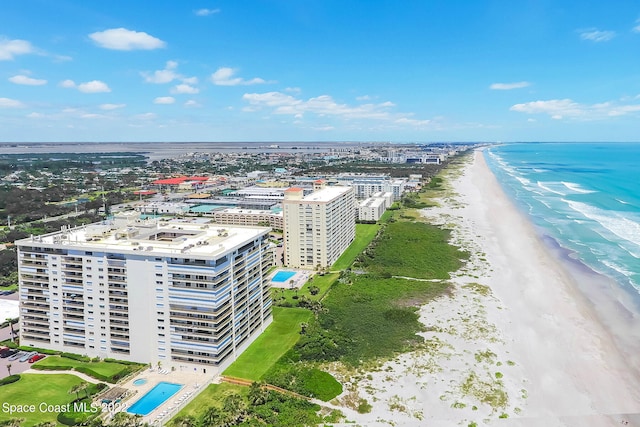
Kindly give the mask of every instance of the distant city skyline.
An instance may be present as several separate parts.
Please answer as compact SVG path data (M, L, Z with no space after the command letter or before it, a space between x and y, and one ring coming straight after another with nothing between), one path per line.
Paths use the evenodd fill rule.
M378 141L401 142L473 141L639 141L640 79L638 75L640 39L640 3L629 0L615 2L541 1L519 2L489 1L466 2L428 1L286 1L126 2L103 2L24 0L3 5L0 17L0 142L153 141Z

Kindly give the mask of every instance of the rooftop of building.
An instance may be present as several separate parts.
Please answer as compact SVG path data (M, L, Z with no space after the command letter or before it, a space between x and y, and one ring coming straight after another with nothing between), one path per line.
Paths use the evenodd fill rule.
M361 207L378 207L384 204L385 203L385 199L384 198L376 197L372 197L364 200L359 203L360 208Z
M312 201L327 202L333 200L338 197L352 190L353 192L352 187L342 186L327 186L304 197L303 200L306 201Z
M114 219L71 229L65 228L60 231L39 236L35 236L17 241L16 245L31 246L51 246L86 250L107 251L118 253L129 253L140 252L150 254L184 255L209 257L226 252L268 232L271 228L254 226L250 227L211 223L208 219L198 218L176 219L177 218L141 219L138 212L127 212L117 215Z

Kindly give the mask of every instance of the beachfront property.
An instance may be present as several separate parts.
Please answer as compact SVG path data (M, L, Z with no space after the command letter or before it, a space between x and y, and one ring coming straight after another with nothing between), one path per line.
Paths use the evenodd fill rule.
M373 194L381 192L390 192L396 200L400 199L404 191L405 184L407 180L399 178L393 179L386 175L353 174L349 173L340 174L336 177L338 185L350 186L354 188L354 194L357 199L365 199L371 197Z
M272 228L278 230L283 230L283 215L282 211L277 209L265 210L257 210L234 208L229 208L212 211L211 215L213 216L215 222L221 224L248 225L267 225Z
M303 187L292 187L287 190L283 201L285 264L290 267L311 268L331 266L347 248L355 237L355 199L353 187L333 186L327 186L319 190L305 196Z
M141 220L138 212L125 212L108 221L33 237L17 241L20 291L20 339L22 345L152 364L162 362L163 367L194 368L210 374L220 371L234 360L272 321L270 287L266 274L272 264L273 257L268 240L269 228L219 225L202 218Z
M370 197L358 203L357 212L358 220L363 221L378 221L383 215L387 208L386 199L378 197Z

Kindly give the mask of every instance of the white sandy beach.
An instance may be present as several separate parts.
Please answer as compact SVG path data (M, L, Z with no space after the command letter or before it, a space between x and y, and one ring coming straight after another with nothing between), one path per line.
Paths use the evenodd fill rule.
M452 280L455 290L454 295L432 302L421 309L421 320L427 327L425 348L399 357L376 370L353 377L343 400L358 394L373 406L369 414L348 413L347 419L362 425L396 425L461 426L490 424L525 426L593 426L640 425L640 390L640 381L627 367L627 357L617 349L610 334L597 319L591 303L578 291L577 284L538 237L533 227L506 196L485 163L482 153L476 152L454 183L454 196L441 201L441 207L422 211L432 222L444 224L452 228L454 242L472 252L471 260Z

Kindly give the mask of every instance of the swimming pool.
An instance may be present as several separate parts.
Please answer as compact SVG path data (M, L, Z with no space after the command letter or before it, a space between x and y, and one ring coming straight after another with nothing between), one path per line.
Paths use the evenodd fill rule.
M286 271L280 271L275 274L271 280L271 281L276 282L285 282L296 274L296 272Z
M133 385L138 386L143 385L147 383L147 379L143 378L139 378L141 379L137 379L132 382Z
M184 385L165 382L160 382L131 406L127 411L128 413L142 415L144 416L150 413L176 393L184 386Z

